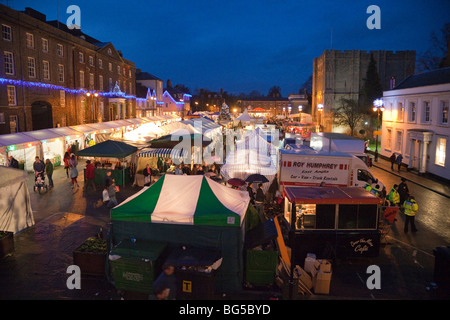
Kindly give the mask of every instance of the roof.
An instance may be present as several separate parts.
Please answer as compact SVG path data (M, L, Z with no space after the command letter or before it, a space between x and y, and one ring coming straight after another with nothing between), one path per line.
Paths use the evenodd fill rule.
M136 80L157 80L161 81L163 80L153 75L148 72L136 72Z
M105 141L94 145L76 152L76 156L87 157L96 157L119 158L124 158L138 150L138 148L130 145L126 143L120 141L110 140Z
M286 198L292 203L301 204L381 204L382 200L378 197L368 192L364 189L359 187L309 187L287 187L284 189Z
M319 132L315 133L312 133L312 136L319 136L334 140L358 140L363 141L363 140L358 138L343 134L339 133L325 132Z
M450 67L444 68L424 72L411 75L406 78L400 82L397 86L393 88L393 90L404 89L418 87L436 85L442 84L446 84L450 83Z

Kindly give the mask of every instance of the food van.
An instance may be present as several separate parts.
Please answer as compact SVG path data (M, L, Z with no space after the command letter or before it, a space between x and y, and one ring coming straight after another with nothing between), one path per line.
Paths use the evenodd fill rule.
M379 253L380 236L379 223L380 211L382 199L367 192L363 188L353 187L285 187L284 192L284 216L289 223L291 229L289 240L292 252L293 265L302 265L308 253L313 253L322 258L371 257L376 257Z

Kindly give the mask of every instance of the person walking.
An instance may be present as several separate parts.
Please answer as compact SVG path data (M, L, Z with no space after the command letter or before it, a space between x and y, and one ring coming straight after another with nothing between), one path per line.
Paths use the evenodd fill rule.
M8 162L8 167L16 168L19 169L19 164L17 160L11 155L8 156L9 164Z
M95 179L95 169L93 165L90 160L87 160L86 162L85 173L85 178L84 191L88 192L87 191L88 187L91 186L94 192L96 192Z
M389 194L388 195L388 199L391 204L391 205L398 206L396 207L400 206L400 196L398 190L398 185L396 184L395 183L391 190Z
M400 198L400 206L402 206L404 201L408 199L409 195L409 189L406 183L406 179L405 178L401 178L401 182L398 187L398 191Z
M118 205L118 202L116 197L117 189L115 183L115 179L113 179L112 178L111 183L108 187L109 202L107 206L110 207L112 207Z
M67 178L69 178L69 164L70 156L69 152L66 151L63 159L64 163L64 170L65 168Z
M45 172L48 178L49 184L49 188L53 188L54 187L53 178L52 180L53 170L54 170L53 165L49 159L46 159L45 162Z
M391 157L389 158L391 163L391 170L394 170L394 165L396 162L396 157L395 153L392 153Z
M71 178L72 190L73 188L74 190L75 184L78 188L79 186L77 179L78 175L77 165L78 163L76 158L74 154L72 154L70 159L69 162L69 178Z
M419 208L414 196L410 195L408 199L403 204L405 216L405 220L404 231L406 233L408 232L408 228L409 224L411 226L411 230L412 232L416 232L418 231L415 225L415 216Z
M398 171L399 173L401 168L403 156L400 154L399 154L396 159L396 162L398 167Z
M247 190L249 194L250 198L250 203L253 205L255 205L255 192L253 190L253 185L252 183L248 183Z
M265 196L263 190L263 185L264 184L260 183L257 190L255 198L255 203L257 211L260 217L262 222L266 221L265 220L264 207Z

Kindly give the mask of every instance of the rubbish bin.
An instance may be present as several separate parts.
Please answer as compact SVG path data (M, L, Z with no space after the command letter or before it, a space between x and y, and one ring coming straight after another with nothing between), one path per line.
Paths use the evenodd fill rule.
M278 264L278 252L271 250L247 250L246 257L245 281L250 285L255 286L266 286L274 284L277 266Z
M161 271L162 262L164 258L165 250L167 246L165 243L140 240L134 241L128 240L124 240L111 250L109 257L112 270L112 275L116 289L134 292L138 292L148 294L152 294L153 284L154 281Z
M221 255L218 250L207 248L181 246L169 250L165 263L172 264L175 268L175 273L177 284L177 300L205 300L214 299L215 289L215 277L218 267L220 267Z
M450 246L444 247L446 246L438 246L433 251L435 257L434 276L434 280L440 292L445 293L450 296Z

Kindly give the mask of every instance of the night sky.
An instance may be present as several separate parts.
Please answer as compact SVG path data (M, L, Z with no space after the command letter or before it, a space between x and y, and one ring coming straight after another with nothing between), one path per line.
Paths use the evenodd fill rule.
M81 31L103 42L112 42L116 49L121 50L125 58L135 62L136 67L151 73L164 80L170 79L173 85L184 84L192 91L203 88L218 92L221 88L231 93L248 93L254 89L266 95L272 86L278 85L284 98L290 93L296 93L312 73L312 60L331 47L340 50L416 50L419 55L430 46L430 35L432 31L438 32L449 21L450 0L431 0L427 1L405 0L376 1L354 0L350 1L254 0L162 0L158 1L146 0L112 1L94 0L37 0L31 1L13 0L0 2L20 11L28 6L47 15L47 20L56 20L59 7L59 20L65 23L70 14L65 13L68 6L74 4L81 8ZM369 30L365 25L370 15L365 12L372 3L381 8L381 30Z

